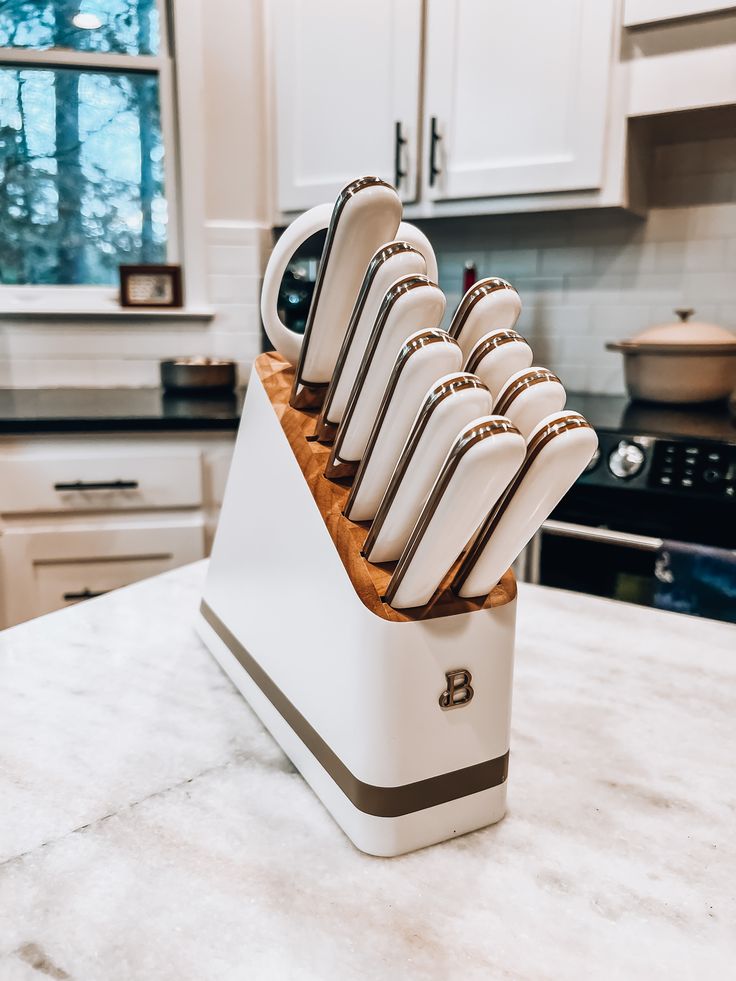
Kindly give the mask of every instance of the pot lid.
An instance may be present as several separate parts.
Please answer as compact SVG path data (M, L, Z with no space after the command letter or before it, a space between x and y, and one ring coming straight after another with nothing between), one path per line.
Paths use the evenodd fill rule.
M691 309L677 309L673 312L680 318L676 322L651 326L647 328L632 339L608 345L609 349L627 349L655 347L660 348L712 348L715 354L716 347L736 350L736 336L730 331L718 325L689 320L695 311Z

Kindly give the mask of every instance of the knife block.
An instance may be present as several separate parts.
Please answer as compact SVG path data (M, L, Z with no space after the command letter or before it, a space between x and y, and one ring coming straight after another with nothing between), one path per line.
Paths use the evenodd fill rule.
M359 554L368 529L341 516L349 485L324 478L323 469L330 449L310 439L317 418L288 406L294 369L277 354L260 355L249 384L197 624L198 631L211 652L343 830L360 850L390 857L497 822L505 813L517 585L510 570L483 604L459 599L444 587L425 609L396 611L381 601L394 564L372 565Z

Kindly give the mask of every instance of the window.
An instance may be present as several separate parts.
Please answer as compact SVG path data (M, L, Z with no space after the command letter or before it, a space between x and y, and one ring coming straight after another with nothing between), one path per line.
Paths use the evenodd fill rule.
M160 0L0 0L0 285L116 285L119 264L161 262L176 257L166 195L171 189L171 143L162 134L171 132L170 72Z

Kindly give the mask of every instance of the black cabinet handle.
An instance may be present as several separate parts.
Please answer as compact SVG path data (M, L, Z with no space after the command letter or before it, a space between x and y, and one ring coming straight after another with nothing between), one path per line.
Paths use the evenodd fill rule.
M429 186L433 188L437 176L441 173L441 169L437 165L437 145L442 138L437 129L437 117L433 116L431 119L430 142L429 177Z
M394 187L398 190L402 179L407 176L407 172L401 168L402 147L409 141L402 136L402 125L399 120L395 124L394 154Z
M135 480L117 480L113 481L91 482L82 481L66 482L56 482L53 486L56 491L81 491L104 490L125 490L138 488L139 482Z
M74 601L85 600L101 596L109 592L108 590L98 591L93 591L86 587L83 591L64 592L63 597L64 601Z

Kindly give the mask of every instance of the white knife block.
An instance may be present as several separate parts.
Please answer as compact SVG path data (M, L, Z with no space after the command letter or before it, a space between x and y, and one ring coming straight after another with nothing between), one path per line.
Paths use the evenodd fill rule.
M250 380L204 592L197 629L209 649L355 846L374 855L393 856L497 822L505 813L516 600L516 584L510 571L482 606L443 591L425 611L396 611L380 602L393 567L372 566L359 553L368 528L348 522L341 513L349 489L322 476L329 449L305 438L313 431L315 418L288 407L293 369L275 353L258 358ZM450 687L454 678L456 706L443 709Z

